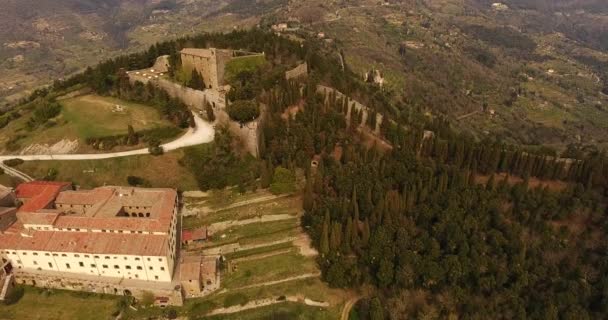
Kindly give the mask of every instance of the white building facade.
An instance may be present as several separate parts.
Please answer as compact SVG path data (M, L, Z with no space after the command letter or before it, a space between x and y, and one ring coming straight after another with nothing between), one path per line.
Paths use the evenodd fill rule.
M71 273L75 275L130 279L157 282L172 282L177 252L177 221L178 211L176 191L171 189L150 189L111 187L105 187L84 191L74 191L43 183L41 188L35 182L22 188L23 194L31 197L20 197L19 186L16 191L17 198L26 200L17 213L17 222L7 229L0 232L0 255L10 261L16 271L25 273L29 271L54 273Z

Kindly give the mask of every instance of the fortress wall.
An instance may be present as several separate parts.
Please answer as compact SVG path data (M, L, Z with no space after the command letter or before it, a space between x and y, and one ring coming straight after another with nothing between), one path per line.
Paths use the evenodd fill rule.
M343 98L348 100L348 111L346 116L348 124L350 119L353 107L354 107L356 111L362 111L363 123L367 122L368 115L372 110L366 106L362 104L357 101L351 99L342 93L333 88L321 85L317 85L317 92L322 93L329 95L331 93L335 94L337 99ZM382 114L376 112L376 121L374 129L374 134L379 135L380 133L380 127L384 119Z
M240 140L247 151L256 158L259 157L259 141L260 135L262 116L255 120L241 125L241 124L230 119L228 114L225 110L221 110L215 113L218 122L223 123L228 125L230 132Z
M215 65L214 71L213 69L215 82L214 87L217 88L220 86L224 85L225 81L224 77L226 64L233 58L233 50L215 50L215 61L213 61Z
M181 85L170 80L160 78L151 80L145 77L133 73L129 73L129 77L132 82L139 81L145 84L151 82L155 85L165 90L169 95L182 101L194 111L199 112L200 116L208 120L204 110L205 102L209 102L213 108L217 123L223 123L228 125L230 132L242 142L248 152L255 157L259 157L259 133L261 129L262 116L256 120L242 125L230 119L226 111L226 101L224 92L215 90L208 89L203 91L189 88Z
M297 79L295 78L306 77L308 74L308 66L306 62L300 64L294 68L285 72L285 76L286 80Z
M204 91L192 89L181 85L170 80L161 78L157 79L149 79L140 75L137 75L133 73L129 73L130 82L138 81L146 84L151 81L154 85L163 89L171 96L175 98L179 98L181 100L188 106L196 110L204 110L205 101L209 102L216 109L225 109L226 103L223 93L215 90L204 90Z

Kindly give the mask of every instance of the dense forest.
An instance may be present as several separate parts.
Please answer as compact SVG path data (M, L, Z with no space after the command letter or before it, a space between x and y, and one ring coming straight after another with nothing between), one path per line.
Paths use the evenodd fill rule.
M308 177L304 195L305 223L321 253L319 260L325 281L335 287L357 287L370 283L378 288L379 296L360 304L357 310L361 319L408 318L435 319L451 317L475 318L594 319L607 315L608 289L606 246L606 206L604 157L588 174L580 174L586 164L573 164L569 168L548 158L510 150L503 145L469 141L456 135L451 146L438 138L425 140L420 147L421 136L409 134L397 124L384 130L394 144L391 152L362 148L353 134L356 123L347 123L343 115L343 102L318 95L315 90L307 90L304 107L292 122L269 121L267 133L268 155L275 164L284 161L308 168ZM558 179L574 180L569 187L558 191L547 187L532 188L529 184L529 176L537 176L547 181ZM524 177L521 183L511 184L508 175L500 179L492 175L484 185L477 182L480 175L503 172ZM309 168L305 163L315 154L323 156L317 168ZM450 136L449 132L436 135Z
M149 67L158 55L169 54L174 62L180 49L187 46L202 47L237 48L266 53L270 65L256 69L249 79L256 82L246 97L267 105L260 148L262 159L255 159L239 153L227 129L219 127L214 144L186 152L181 164L192 170L202 190L238 184L241 191L259 186L270 187L277 176L291 176L299 169L307 176L303 194L304 214L303 221L320 253L318 260L325 281L336 287L373 287L372 295L365 297L355 310L360 319L514 319L599 319L608 317L608 270L607 241L608 163L605 153L592 147L571 146L565 154L572 159L564 160L553 150L527 150L490 139L479 141L466 132L454 132L447 121L440 118L428 119L407 106L399 106L400 110L412 110L405 116L396 116L392 100L376 86L366 84L346 68L344 72L332 54L328 54L312 40L303 45L259 30L209 34L157 44L145 52L117 58L103 63L63 82L56 82L51 91L61 91L83 82L101 94L110 94L137 101L153 101L169 115L176 110L186 112L180 104L145 86L129 84L122 76L124 71ZM373 115L363 122L363 114L356 112L346 117L350 101L317 91L318 84L330 86L371 108ZM299 60L307 61L310 71L308 79L298 82L284 80L282 72ZM376 112L384 116L379 133L371 136L361 133L373 131ZM49 92L38 91L31 99L47 96ZM243 108L243 120L250 118L249 109ZM315 166L311 166L311 159L319 159ZM377 142L384 142L388 147L381 148Z

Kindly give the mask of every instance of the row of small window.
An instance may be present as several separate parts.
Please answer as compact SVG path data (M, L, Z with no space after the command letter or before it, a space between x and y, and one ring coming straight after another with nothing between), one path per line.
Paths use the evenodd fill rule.
M71 269L70 263L66 263L66 269ZM143 270L143 266L136 266L137 271L138 270ZM126 268L124 269L130 270L133 268L132 267L128 265L124 267ZM85 267L85 265L83 262L79 262L79 266L81 267ZM49 261L48 264L49 268L53 268L53 264ZM114 265L114 269L120 269L120 265ZM91 269L92 268L96 268L96 264L90 264ZM109 268L108 265L102 265L102 268L107 269ZM160 271L165 271L165 267L160 267ZM38 265L37 261L33 261L33 265ZM153 269L152 265L151 267L150 265L149 270L153 270Z
M120 230L111 230L101 229L101 232L116 233L138 234L142 234L145 232L143 231L132 231L124 230L126 231ZM60 231L74 231L78 232L82 231L85 232L89 232L89 230L87 229L73 228L58 228L55 230ZM51 231L50 227L40 227L38 226L33 229L40 230ZM149 234L153 234L153 232L148 232Z
M78 258L81 256L78 254L74 254L73 257ZM140 261L140 257L135 257L134 260L136 261ZM29 254L26 252L22 252L22 255L26 256ZM35 252L31 253L35 256L39 256L37 252ZM59 254L53 252L52 256L59 256ZM93 257L96 259L100 259L100 256L96 255ZM111 257L109 256L105 256L104 259L111 259ZM163 258L158 258L158 261L161 262L163 261ZM67 254L61 254L62 257L67 257ZM90 258L90 255L84 255L85 258ZM45 252L45 256L50 256L50 254ZM113 259L118 259L118 257L114 255ZM1 252L4 253L8 254L11 252L7 251L5 252ZM125 255L124 260L128 260L128 256L127 258ZM147 261L151 261L151 257L150 259L148 256ZM12 254L16 255L17 253L16 252L12 252Z

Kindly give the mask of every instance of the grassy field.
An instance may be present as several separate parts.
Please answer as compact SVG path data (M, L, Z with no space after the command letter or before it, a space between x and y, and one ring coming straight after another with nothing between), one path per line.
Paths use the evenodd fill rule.
M111 296L93 295L86 297L76 292L54 290L51 294L44 294L38 289L30 287L26 287L25 294L17 304L6 306L0 303L0 319L23 320L48 320L79 319L101 320L112 319L111 314L115 311L117 297Z
M184 152L179 150L159 156L145 155L99 160L65 161L36 161L26 162L17 168L35 178L44 178L51 169L57 170L58 174L55 180L64 181L71 181L84 188L91 188L104 185L127 185L127 176L131 175L141 177L148 181L147 187L169 187L181 190L197 190L197 184L194 178L187 168L180 166L178 162Z
M249 72L253 72L266 62L265 56L257 55L255 56L246 56L240 57L233 59L226 64L225 71L226 73L225 78L229 80L241 72L247 71Z
M114 98L94 95L86 95L60 101L63 107L62 113L63 117L70 129L75 131L79 138L85 138L121 134L127 133L127 126L132 125L136 131L155 127L172 125L167 121L162 119L157 110L151 107L139 104L128 102ZM116 111L116 106L121 106L124 111Z
M85 144L87 138L123 134L127 133L129 124L136 130L150 129L160 127L173 126L170 122L164 120L156 109L152 107L124 101L114 98L88 94L59 101L62 106L61 114L47 123L54 125L43 125L31 131L26 125L31 116L31 112L26 112L18 119L13 121L0 131L0 149L5 147L5 143L14 136L21 136L18 143L21 148L34 144L47 144L51 145L66 139L72 141L77 139L80 151L90 151ZM120 106L123 110L118 110L115 106Z
M213 237L213 241L208 244L211 246L216 246L234 242L238 242L241 244L248 244L270 242L282 239L287 237L294 236L298 233L299 220L294 217L294 219L284 220L272 222L264 222L248 224L243 226L236 227L232 227L217 234Z
M272 256L266 258L244 261L236 263L236 271L226 274L223 280L223 286L228 289L249 286L271 281L279 280L303 274L319 272L315 261L299 254L299 253L290 252L288 253Z

